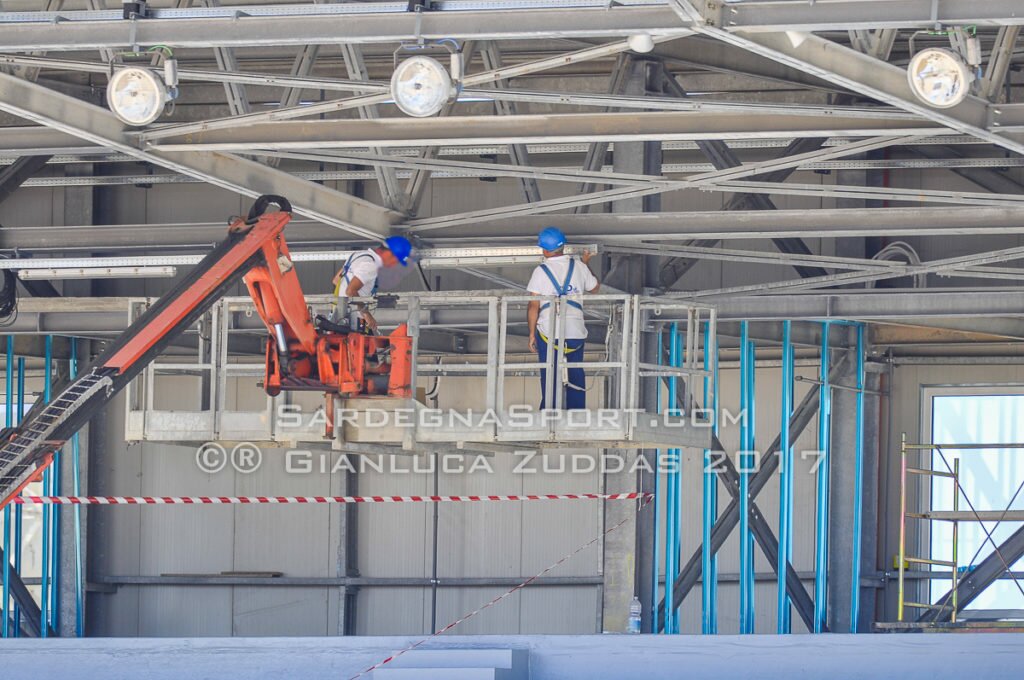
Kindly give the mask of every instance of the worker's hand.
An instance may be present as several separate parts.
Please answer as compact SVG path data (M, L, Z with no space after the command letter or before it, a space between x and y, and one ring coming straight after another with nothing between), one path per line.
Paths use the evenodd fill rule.
M537 352L537 347L536 334L535 332L530 334L528 342L529 348L532 352Z
M376 333L378 329L378 325L375 319L369 311L363 310L361 313L362 318L366 324L367 328L372 332Z
M593 251L587 250L580 255L580 259L583 264L589 265L589 262L595 253Z

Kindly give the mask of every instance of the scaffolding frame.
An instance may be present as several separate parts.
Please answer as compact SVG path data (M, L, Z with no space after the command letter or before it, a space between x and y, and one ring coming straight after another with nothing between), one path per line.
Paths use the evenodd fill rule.
M959 611L959 591L960 573L958 541L959 537L959 522L979 522L985 535L985 541L992 544L995 554L1001 557L1000 548L992 537L992 531L985 527L984 522L995 520L996 526L1003 521L1024 521L1024 513L1013 514L1009 507L1002 511L979 511L974 507L960 481L960 461L958 457L950 464L945 455L946 450L976 451L983 450L1024 450L1024 443L908 443L905 431L901 434L900 457L900 522L899 529L897 622L904 623L907 608L929 611L950 611L950 623L956 624ZM907 520L917 520L930 523L941 520L952 524L952 547L950 560L937 560L930 557L907 555ZM908 475L929 478L951 479L953 484L953 511L907 511ZM908 600L906 596L907 574L915 564L923 566L937 566L950 568L951 589L942 602L927 603ZM908 465L908 455L912 452L937 452L947 469L939 470L919 464L915 467ZM1003 559L1006 572L1017 582L1010 565ZM969 507L968 511L960 511L961 494ZM932 569L921 569L928 573Z

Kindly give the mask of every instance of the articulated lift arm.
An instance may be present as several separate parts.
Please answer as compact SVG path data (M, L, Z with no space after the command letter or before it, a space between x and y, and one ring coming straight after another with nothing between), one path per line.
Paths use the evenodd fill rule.
M189 274L126 329L81 377L59 388L51 402L35 404L18 427L4 429L0 434L0 509L4 506L49 465L55 452L114 396L248 272L256 267L267 273L272 285L281 285L275 296L267 289L264 298L287 310L289 326L295 336L307 342L315 342L316 332L309 320L302 292L292 269L282 232L291 217L291 206L285 198L269 195L258 198L246 219L238 218L229 227L228 237L211 251ZM277 203L281 212L263 214L270 203Z

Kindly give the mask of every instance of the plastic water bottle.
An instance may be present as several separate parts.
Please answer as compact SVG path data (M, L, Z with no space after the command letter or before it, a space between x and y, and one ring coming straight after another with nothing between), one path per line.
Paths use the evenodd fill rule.
M638 597L635 596L632 600L629 609L629 615L627 629L627 633L634 634L639 634L641 631L641 627L642 605Z

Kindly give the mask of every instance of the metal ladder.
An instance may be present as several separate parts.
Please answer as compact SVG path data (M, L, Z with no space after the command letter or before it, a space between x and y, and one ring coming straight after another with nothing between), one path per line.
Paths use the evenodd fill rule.
M111 378L91 371L69 385L40 411L19 425L12 438L0 444L0 507L5 504L9 497L36 472L44 454L52 451L62 445L64 441L53 441L52 436L56 429L98 392L113 384Z

